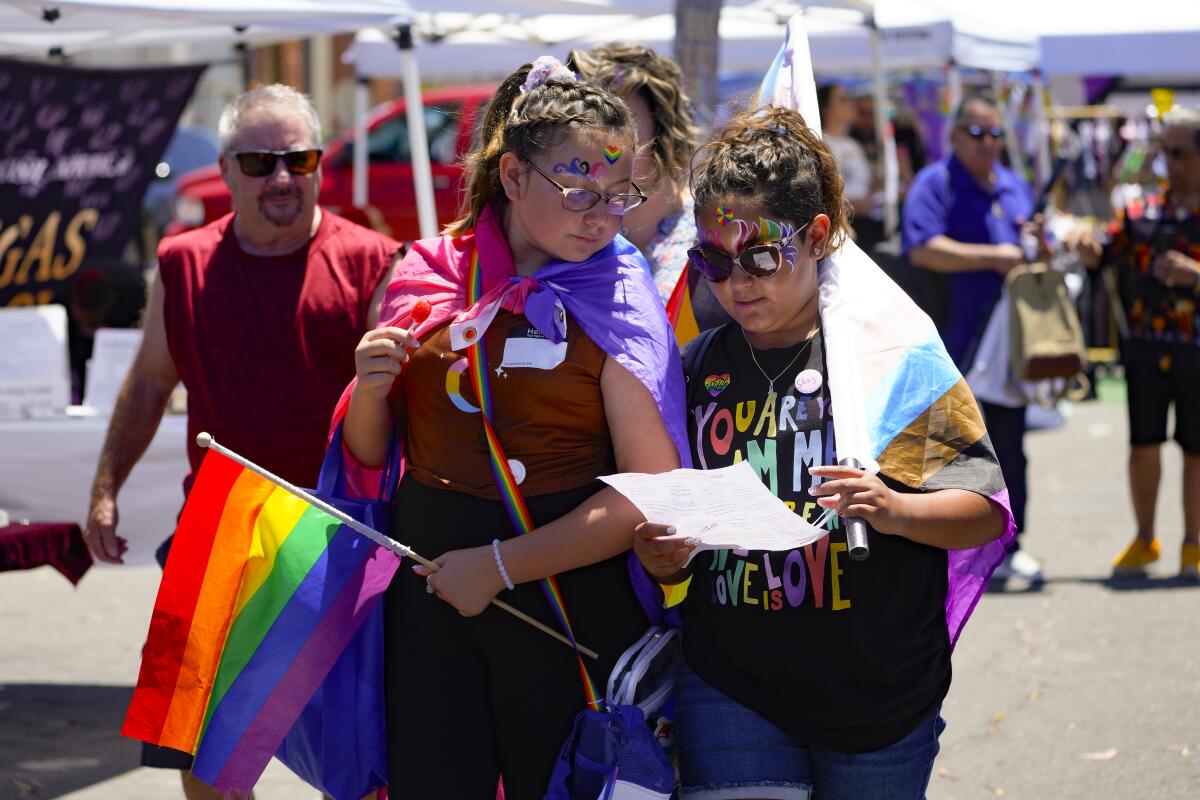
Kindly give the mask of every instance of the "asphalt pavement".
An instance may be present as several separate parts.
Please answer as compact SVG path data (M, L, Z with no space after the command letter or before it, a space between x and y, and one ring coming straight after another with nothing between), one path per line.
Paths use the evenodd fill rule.
M1013 581L984 597L956 647L953 686L942 712L947 720L928 800L1091 800L1102 797L1177 800L1200 799L1200 585L1177 578L1182 519L1179 451L1166 446L1159 516L1165 555L1144 580L1110 580L1110 561L1134 533L1125 480L1125 411L1120 404L1091 402L1077 407L1066 427L1028 435L1031 495L1025 548L1045 563L1046 581L1035 586ZM138 767L138 745L117 733L131 692L159 576L155 567L95 568L75 588L49 568L0 574L0 799L145 800L180 797L177 774ZM257 789L259 800L301 800L320 797L274 761Z

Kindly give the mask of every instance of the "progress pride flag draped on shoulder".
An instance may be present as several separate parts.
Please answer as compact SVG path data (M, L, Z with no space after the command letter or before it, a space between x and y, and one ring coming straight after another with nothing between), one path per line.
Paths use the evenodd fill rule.
M854 242L849 242L819 263L819 307L824 332L838 459L854 457L871 471L883 473L913 489L930 490L956 488L978 492L1003 509L1008 523L1002 537L978 548L948 552L948 585L945 620L952 645L956 640L1016 532L1008 496L981 414L966 382L949 357L932 321ZM807 35L799 16L789 22L785 42L760 87L759 103L797 110L817 133L821 131Z

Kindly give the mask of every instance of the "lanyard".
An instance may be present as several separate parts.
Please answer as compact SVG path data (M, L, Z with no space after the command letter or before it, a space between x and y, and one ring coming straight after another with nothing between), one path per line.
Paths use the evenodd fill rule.
M532 519L492 424L493 412L484 336L480 333L467 349L470 377L480 408L488 447L491 466L500 497L518 534L526 534L534 528ZM543 590L562 629L574 646L575 638L556 578L552 574L541 581ZM478 248L474 246L467 273L466 306L471 308L482 296L482 275ZM594 710L601 710L602 703L576 645L576 656L588 706Z

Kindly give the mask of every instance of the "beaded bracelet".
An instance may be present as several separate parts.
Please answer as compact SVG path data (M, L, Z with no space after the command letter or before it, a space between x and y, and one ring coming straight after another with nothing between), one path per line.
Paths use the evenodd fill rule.
M501 556L499 545L501 540L495 538L492 542L492 546L494 557L498 570L507 589L511 590L515 589L515 585L510 578L508 574Z

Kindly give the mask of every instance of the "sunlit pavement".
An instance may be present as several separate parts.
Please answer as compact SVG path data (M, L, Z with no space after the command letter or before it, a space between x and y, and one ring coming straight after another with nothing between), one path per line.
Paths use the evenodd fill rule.
M1176 579L1181 528L1179 453L1173 444L1166 447L1159 520L1165 556L1145 580L1109 581L1110 561L1134 532L1125 485L1125 413L1122 405L1091 403L1079 406L1065 429L1032 433L1026 441L1031 465L1031 502L1025 548L1045 563L1046 583L1032 587L1016 582L985 596L956 648L954 686L942 712L949 722L929 790L930 800L970 800L997 797L1060 800L1124 797L1169 800L1200 797L1200 585ZM137 767L138 745L117 735L136 672L160 572L154 567L93 569L76 589L50 568L0 574L0 798L69 798L73 800L159 800L180 797L177 774ZM319 797L274 761L256 791L260 800L300 800Z

